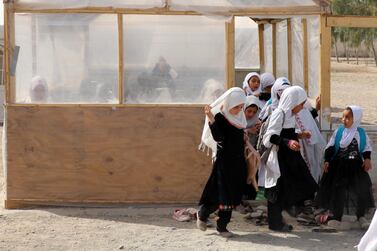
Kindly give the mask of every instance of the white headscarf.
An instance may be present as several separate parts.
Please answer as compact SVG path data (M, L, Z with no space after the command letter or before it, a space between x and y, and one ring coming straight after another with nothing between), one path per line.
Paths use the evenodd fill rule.
M292 109L296 106L306 101L307 95L304 89L298 86L293 86L284 91L282 95L277 109L272 113L270 121L265 135L263 138L263 144L267 147L271 147L270 138L273 134L280 135L282 128L295 128L296 124L295 117L293 113L292 114ZM281 113L284 112L284 115Z
M200 95L200 102L210 103L214 101L223 94L225 90L224 85L214 79L209 79L204 83L202 91Z
M245 110L251 105L256 105L258 109L257 113L251 119L247 120L247 126L248 128L254 126L257 121L258 121L259 117L260 110L261 108L261 104L259 100L260 99L255 96L251 95L246 97L246 100L244 108Z
M262 91L266 88L270 86L274 85L275 81L275 76L274 78L273 74L266 72L267 73L263 73L260 77L261 89Z
M215 115L220 112L221 112L228 121L234 126L240 129L246 128L247 123L244 112L240 112L235 116L229 113L230 109L241 104L245 104L246 98L245 92L241 88L237 87L233 87L228 90L209 106L213 107L211 110L214 116ZM206 116L201 139L201 143L198 148L203 151L207 147L212 150L212 157L216 157L217 147L217 142L213 138L209 127L208 120L207 116Z
M357 130L361 123L362 117L362 108L358 106L354 105L349 105L351 106L347 106L352 110L353 116L353 123L351 127L349 128L344 128L344 129L341 140L340 141L340 147L343 148L347 147L352 141L354 137L360 144L360 136ZM335 140L337 132L338 129L336 129L333 134L329 142L326 147L327 148L335 145ZM372 149L369 137L366 134L366 143L364 151L371 151Z
M30 96L31 102L34 102L43 103L47 101L47 97L48 89L47 83L45 79L39 76L36 76L32 78L30 88ZM45 95L42 98L42 99L35 94L35 91L37 87L43 87L45 91Z
M259 94L260 93L262 89L261 88L261 84L257 90L253 91L251 89L248 82L253 77L258 77L260 80L260 76L259 74L255 72L250 72L252 73L247 74L243 82L243 88L246 92L247 95Z
M264 120L278 107L279 103L279 98L282 94L284 90L290 87L291 87L291 85L289 81L286 77L279 77L275 82L272 88L271 93L271 103L267 102L264 107L263 107L259 117L260 117L261 120Z

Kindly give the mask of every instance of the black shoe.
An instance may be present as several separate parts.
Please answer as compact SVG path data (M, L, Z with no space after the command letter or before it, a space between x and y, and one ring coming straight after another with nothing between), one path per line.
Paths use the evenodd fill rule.
M281 225L283 226L278 228L269 227L269 229L274 231L281 232L292 232L293 228L293 226L288 224L283 224L285 225Z

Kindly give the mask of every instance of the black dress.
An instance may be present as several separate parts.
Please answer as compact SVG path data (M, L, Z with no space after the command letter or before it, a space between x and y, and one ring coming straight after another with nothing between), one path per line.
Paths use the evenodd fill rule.
M320 188L316 198L318 206L325 209L329 209L334 214L334 218L340 221L342 217L344 206L348 209L352 208L356 208L356 215L358 218L364 216L366 209L374 207L374 202L372 190L372 183L369 174L364 170L362 157L359 152L357 140L354 138L348 147L339 149L334 158L335 150L334 146L327 148L325 152L325 161L330 163L328 172L323 175L320 184ZM363 152L363 159L370 159L371 151Z
M216 157L211 174L202 194L202 195L198 205L215 206L222 210L230 210L240 204L246 179L247 170L246 167L246 161L244 155L244 133L242 129L239 129L230 124L226 118L219 112L215 117L215 122L210 125L211 132L214 139L218 144Z

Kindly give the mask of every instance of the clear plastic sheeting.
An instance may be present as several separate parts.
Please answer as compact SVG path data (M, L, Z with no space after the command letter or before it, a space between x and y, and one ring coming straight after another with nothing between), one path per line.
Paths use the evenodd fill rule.
M118 103L118 51L117 15L95 14L15 14L15 43L19 48L19 54L16 66L16 103ZM38 76L46 80L46 86L43 91L37 89L40 99L33 100L36 91L31 86L31 78Z
M292 34L292 79L291 81L293 84L303 86L304 84L304 72L303 65L304 67L303 59L304 55L303 50L304 50L303 46L303 35L302 22L301 18L292 18L291 20Z
M320 69L320 37L319 28L320 22L319 17L307 17L308 31L308 40L309 46L308 50L309 72L309 91L308 95L312 98L319 96L320 92L320 83L319 79Z
M169 16L147 15L124 15L124 50L125 84L124 88L125 102L130 104L147 103L208 103L225 90L225 67L226 63L225 54L225 22L201 16Z
M189 11L193 10L198 11L221 11L234 10L244 8L265 8L272 7L270 8L282 7L305 6L318 6L315 2L311 0L262 0L264 1L256 0L215 0L217 1L209 0L171 0L169 5L171 9L176 10L184 10Z
M265 66L263 70L263 72L268 72L273 73L273 59L272 32L272 25L270 24L264 24L264 58Z
M248 17L236 17L235 20L235 63L236 69L255 68L259 68L259 49L258 26L254 21Z
M277 48L276 57L276 78L281 77L288 77L288 52L287 31L287 22L288 21L284 20L279 22L276 25L276 50Z
M157 7L161 8L165 6L165 0L112 0L59 0L15 0L15 6L19 8L38 9L66 9L77 8L98 7L121 8L134 8L143 9Z

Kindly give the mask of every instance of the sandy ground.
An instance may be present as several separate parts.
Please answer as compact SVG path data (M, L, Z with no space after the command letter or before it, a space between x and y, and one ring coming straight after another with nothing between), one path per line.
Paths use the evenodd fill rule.
M245 220L239 213L235 212L229 228L237 234L233 239L225 239L217 235L213 228L204 233L196 229L194 222L182 223L174 221L171 217L171 213L176 206L151 206L147 207L135 206L109 208L53 207L42 207L25 210L6 210L0 207L0 250L259 250L356 250L352 247L357 244L364 232L360 230L355 230L328 234L311 232L311 228L295 225L295 231L289 234L269 232L266 227L257 227ZM349 65L337 64L334 66L332 95L334 107L342 107L351 102L364 106L366 121L371 124L377 124L377 112L376 99L372 97L377 95L377 85L372 74L377 74L377 68L356 67L356 72L344 72L351 69ZM374 183L377 184L376 165L371 174ZM377 150L377 133L372 136ZM3 188L3 177L1 167L0 187ZM373 155L374 163L377 163L376 155ZM1 190L1 202L4 194Z

